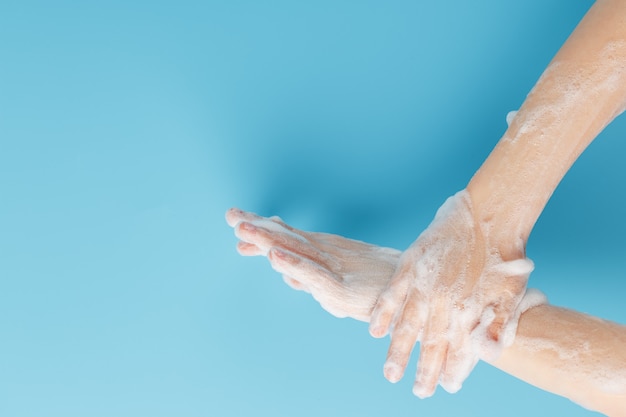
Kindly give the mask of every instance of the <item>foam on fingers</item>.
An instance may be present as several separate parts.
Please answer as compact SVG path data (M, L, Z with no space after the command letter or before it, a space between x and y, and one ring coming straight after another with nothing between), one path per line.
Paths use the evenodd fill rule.
M411 354L422 328L422 324L425 317L425 304L420 301L420 297L409 297L402 310L402 313L398 321L398 325L393 328L391 341L385 366L385 377L391 382L396 382L400 380L403 375ZM411 288L411 293L417 290Z
M397 321L396 319L400 314L410 286L414 268L411 259L401 259L400 264L398 267L384 292L379 297L371 315L369 330L371 336L378 338L384 337L389 331L392 324Z
M415 382L413 386L413 394L422 399L427 398L433 395L439 380L443 363L448 347L446 341L441 339L433 342L422 343Z
M463 383L467 378L478 362L478 359L473 352L471 352L461 360L460 360L454 365L454 369L451 373L444 372L440 380L440 385L448 392L452 394L458 392L462 387Z
M228 226L235 227L239 223L245 221L250 222L259 220L264 218L254 213L245 211L237 208L232 208L227 211L225 216Z
M280 235L284 235L301 242L305 242L308 240L300 235L287 228L276 222L269 219L262 218L253 222L254 225L260 228L267 230L271 234Z
M306 238L290 231L271 221L267 220L261 220L252 222L241 222L235 228L235 235L243 241L249 243L256 245L259 249L261 255L267 255L269 250L274 247L282 247L294 253L300 253L315 259L324 259L325 255L309 243Z
M278 272L285 275L298 278L301 283L311 290L318 288L329 288L337 284L339 280L337 276L331 271L299 255L282 248L272 248L267 255L273 268Z
M240 241L237 245L237 249L239 254L243 256L255 256L262 255L264 254L262 250L257 246L254 244L242 241Z
M381 338L387 335L395 314L396 314L396 305L393 294L388 290L379 297L370 319L369 332L372 337Z
M239 215L241 211L240 209L235 208L231 208L225 213L225 217L227 224L231 227L235 227L238 222L240 221L239 219Z
M448 354L449 340L449 319L448 312L430 308L430 312L422 338L413 393L420 398L425 398L431 396L434 392L438 383L443 367L445 359Z
M442 371L439 383L448 393L455 393L460 390L464 381L469 375L478 362L478 358L475 352L469 335L464 334L456 335L456 339L450 341L450 347L445 361L445 365Z
M420 304L426 313L422 319L426 325L420 338L422 343L414 392L422 398L432 395L438 383L451 392L457 391L481 357L497 356L508 341L507 335L516 328L519 316L516 309L522 298L529 275L534 267L533 262L526 258L504 260L490 238L487 225L474 217L471 198L467 190L462 190L446 200L437 212L433 221L410 248L403 253L396 273L386 292L380 297L372 316L369 332L376 337L382 336L389 327L388 320L393 320L391 357L389 362L402 365L404 361L396 358L401 349L394 345L394 337L408 325L415 325L415 318L406 312L407 306Z
M387 361L383 368L383 372L385 377L388 381L392 383L396 383L402 379L406 367L398 364L399 363Z
M372 337L377 338L383 338L388 334L389 326L391 322L393 316L393 312L389 311L382 311L378 310L375 315L372 315L370 322L369 328L369 332Z
M387 359L384 368L384 374L386 379L393 383L399 381L402 377L406 368L409 358L417 340L419 328L409 325L405 325L400 329L394 329L390 346L388 352Z

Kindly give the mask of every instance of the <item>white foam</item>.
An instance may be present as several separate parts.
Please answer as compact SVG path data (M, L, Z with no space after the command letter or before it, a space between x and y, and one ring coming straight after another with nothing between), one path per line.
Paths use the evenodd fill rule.
M615 359L609 359L615 354L612 347L607 346L607 339L597 340L594 332L589 330L594 327L589 323L580 329L574 319L570 323L566 320L561 321L557 319L556 323L561 330L554 336L550 333L541 333L541 335L520 337L516 341L516 346L529 354L544 352L549 352L554 358L555 363L552 371L558 374L560 378L567 382L583 381L589 388L608 395L626 396L626 368L620 365L615 366ZM526 305L534 304L541 299L542 294L534 289L529 295ZM586 320L597 322L600 329L608 324L604 320L586 315ZM600 330L600 335L607 330ZM546 300L544 295L542 300Z
M524 296L518 306L515 313L515 318L508 323L503 330L501 338L501 343L504 348L513 345L516 336L519 319L524 312L540 305L544 305L548 303L548 299L542 292L537 289L532 288L528 288ZM495 357L490 359L496 359Z
M471 332L471 341L477 356L484 360L490 361L496 359L502 351L504 347L501 341L502 339L498 342L493 341L489 335L488 330L496 316L493 307L489 306L483 311L478 324Z
M534 268L534 264L531 259L526 258L503 262L494 265L490 270L490 272L496 273L504 277L515 276L524 276L528 275L532 272Z
M515 142L522 137L526 140L554 139L560 136L564 126L569 126L570 122L575 120L580 130L590 129L600 119L606 119L607 124L626 108L624 97L626 81L626 72L622 61L626 54L626 42L622 41L609 42L595 57L590 57L588 65L581 65L563 60L556 60L549 65L529 94L528 99L534 99L533 106L520 113L518 122L519 130L512 136L506 139ZM620 100L620 94L616 98L615 91L621 92L621 102L613 103L609 101ZM612 113L607 113L607 104L611 108L618 106ZM599 104L594 106L582 105L590 102ZM512 120L508 114L506 119L509 124ZM537 94L540 90L542 95Z
M300 241L304 242L308 241L305 238L291 231L279 224L275 222L268 219L262 219L260 220L251 221L252 224L258 227L263 228L271 232L279 233L281 234L288 235Z
M506 118L507 127L508 126L510 126L513 120L518 112L516 109L515 111L511 111L507 113Z
M425 299L434 301L428 303L428 311L424 317L442 314L449 317L444 331L451 348L448 352L448 367L440 376L439 384L448 391L455 392L460 388L479 358L497 358L505 347L512 344L521 312L517 310L524 296L525 284L534 267L533 261L526 258L503 261L499 252L492 249L489 233L490 224L475 224L470 194L466 190L462 190L446 200L437 212L434 220L416 242L415 251L404 251L403 262L407 256L414 261L413 272L418 278L411 283ZM493 340L491 325L500 313L500 306L510 305L513 309L508 316L498 340ZM483 266L472 266L469 256L483 258ZM524 308L541 302L543 298L535 296L524 304ZM477 250L483 247L484 253L465 253L458 245ZM424 387L416 386L415 391L418 396L425 395ZM420 342L429 344L436 335L428 334L429 340L423 340L420 334ZM450 277L450 268L454 268L454 274Z
M463 382L467 378L478 362L478 358L474 353L470 362L466 363L465 369L460 370L457 374L450 378L446 376L440 379L440 384L444 390L452 394L458 392L462 387Z
M518 310L520 315L532 308L542 305L548 304L549 302L547 297L544 293L539 290L535 288L528 288L519 306L518 305Z

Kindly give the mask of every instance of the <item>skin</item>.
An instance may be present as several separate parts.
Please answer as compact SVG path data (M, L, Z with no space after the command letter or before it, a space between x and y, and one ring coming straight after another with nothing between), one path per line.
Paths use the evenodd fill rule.
M399 265L386 290L377 301L370 323L370 333L378 338L384 336L393 324L392 338L384 371L386 378L394 383L402 378L412 349L417 340L421 341L420 359L413 391L421 399L433 394L438 383L449 392L456 392L480 358L484 359L498 357L504 347L512 342L519 315L519 308L533 264L530 260L523 258L505 261L499 254L492 251L493 244L482 231L481 225L475 222L468 191L462 191L445 202L433 221L412 246L401 255Z
M497 360L489 361L491 365L546 391L563 396L587 408L614 417L626 417L626 327L570 310L548 305L540 305L526 311L521 315L513 344L505 349ZM238 251L245 256L266 256L274 269L283 275L284 280L295 289L308 292L330 313L339 317L349 317L366 322L370 320L373 307L391 279L401 258L401 251L389 248L384 248L334 235L301 231L286 224L277 217L265 218L236 209L230 209L225 216L239 240Z
M375 305L370 324L370 335L380 338L391 331L392 336L384 374L392 382L402 377L413 345L418 338L424 347L420 352L414 391L420 398L432 395L438 382L448 389L456 389L476 358L469 354L469 340L476 337L475 329L487 329L483 334L484 356L507 347L506 334L511 334L517 324L516 309L524 293L528 274L507 272L494 275L489 266L525 260L526 242L536 221L558 184L574 162L600 131L626 108L626 0L599 0L592 7L549 65L512 120L510 127L466 187L464 201L444 222L434 221L402 255L396 271ZM432 259L428 268L420 267L426 254ZM473 306L473 313L459 312L467 305Z

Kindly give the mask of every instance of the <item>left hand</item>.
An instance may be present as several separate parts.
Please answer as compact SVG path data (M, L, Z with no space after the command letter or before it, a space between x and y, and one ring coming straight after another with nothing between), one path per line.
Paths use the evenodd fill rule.
M273 269L281 273L286 283L295 289L309 292L325 310L337 317L348 317L368 322L373 308L379 295L385 288L397 265L401 252L394 249L381 247L331 234L300 231L290 226L277 217L265 218L252 213L232 208L226 214L227 223L235 229L236 236L241 240L237 246L239 253L245 256L267 256Z

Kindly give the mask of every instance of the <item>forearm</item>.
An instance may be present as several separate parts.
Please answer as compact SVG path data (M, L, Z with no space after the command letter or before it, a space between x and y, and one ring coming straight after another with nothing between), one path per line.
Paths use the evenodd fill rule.
M542 305L526 311L521 317L513 346L505 350L499 359L491 364L506 372L546 391L563 396L587 408L598 411L613 417L626 415L626 327L570 310L548 305Z
M492 365L531 384L612 416L620 416L619 409L626 410L626 327L569 310L548 305L541 305L522 312L514 341ZM401 252L333 235L300 231L275 218L269 219L238 210L229 210L227 220L242 241L237 246L242 255L253 256L267 254L273 268L282 273L293 288L307 291L328 311L339 317L349 317L370 322L373 306L391 279L400 261Z
M559 182L577 158L602 129L624 110L626 103L626 0L599 0L590 10L555 57L528 96L506 132L493 151L471 180L467 188L472 200L475 217L483 227L489 241L496 245L504 259L513 259L523 255L525 243L536 221Z

